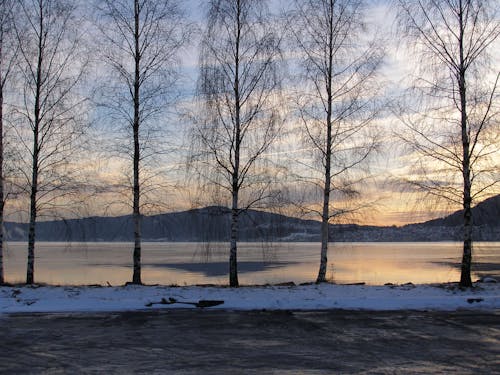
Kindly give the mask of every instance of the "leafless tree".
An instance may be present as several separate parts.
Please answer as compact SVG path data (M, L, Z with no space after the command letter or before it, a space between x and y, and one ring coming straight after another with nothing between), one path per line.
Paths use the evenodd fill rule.
M409 182L420 190L462 206L464 215L463 252L460 286L471 287L472 231L473 223L471 207L474 200L495 191L500 179L498 169L500 134L498 130L499 114L498 82L499 78L498 59L491 55L499 38L500 30L498 1L483 0L426 0L408 1L398 0L400 28L417 57L417 76L404 112L398 114L409 131L401 137L412 147L419 160L418 168Z
M322 209L308 208L321 216L321 256L317 282L326 282L326 276L329 233L329 224L333 217L349 212L352 208L343 208L331 198L334 191L351 196L356 193L356 184L360 178L354 171L364 163L377 147L377 137L371 126L378 109L376 97L379 91L376 80L378 70L384 56L384 52L377 40L366 35L365 17L364 12L365 0L297 0L287 15L294 53L299 63L297 78L299 87L296 91L297 96L296 117L305 133L306 142L316 159L304 169L309 181L322 193Z
M7 84L11 74L12 68L14 64L18 49L15 40L12 20L15 2L11 0L5 0L0 3L0 285L4 283L3 249L4 247L4 213L5 199L4 182L5 178L4 165L4 103L4 96L7 90Z
M201 116L198 117L193 134L195 159L199 162L201 175L218 189L227 192L231 208L231 223L229 269L229 284L233 287L239 286L237 268L238 218L242 210L264 199L269 195L269 180L265 171L265 154L277 136L281 126L278 97L280 82L277 66L280 60L280 40L275 33L265 0L211 0L209 4L206 32L201 46L200 59L201 70L198 86Z
M72 153L75 142L82 134L83 130L80 114L83 101L78 93L78 84L83 76L85 61L81 56L80 41L81 25L76 17L76 3L69 0L19 0L19 10L15 18L15 28L19 50L18 68L22 78L19 90L21 94L17 102L17 142L23 149L22 171L26 179L30 203L28 241L27 284L34 284L34 271L35 231L38 214L40 210L56 204L57 198L68 193L73 188L68 161Z
M104 38L103 54L105 61L112 70L111 89L105 96L104 105L111 110L114 117L131 132L133 142L127 151L132 160L133 178L132 188L134 233L133 272L132 284L141 284L141 195L144 181L141 177L141 165L152 153L159 152L152 147L152 140L155 129L155 123L165 125L166 115L176 93L174 85L177 77L176 70L177 55L190 34L190 28L185 19L178 0L143 0L125 1L106 0L99 3L101 16L100 29Z

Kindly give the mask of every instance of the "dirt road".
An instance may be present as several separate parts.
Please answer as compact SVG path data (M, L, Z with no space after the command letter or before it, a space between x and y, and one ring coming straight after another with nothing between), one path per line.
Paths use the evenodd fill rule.
M35 373L62 374L94 373L117 374L140 373L224 374L309 373L313 374L344 373L447 373L494 374L500 371L500 313L460 312L416 312L412 311L392 312L328 311L303 312L275 311L211 311L207 309L94 314L61 314L15 315L0 317L0 372L7 374Z

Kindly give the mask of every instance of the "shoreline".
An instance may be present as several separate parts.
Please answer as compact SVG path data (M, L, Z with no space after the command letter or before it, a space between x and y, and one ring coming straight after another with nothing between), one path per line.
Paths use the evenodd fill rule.
M500 310L500 283L475 283L472 289L460 289L456 283L415 285L410 283L399 285L372 286L366 285L341 285L325 284L243 286L236 288L209 285L199 286L163 286L159 285L91 286L0 286L0 314L33 313L58 313L138 311L174 309L244 310L248 311L267 310L313 311L320 310L394 311L413 310L451 311L466 310Z

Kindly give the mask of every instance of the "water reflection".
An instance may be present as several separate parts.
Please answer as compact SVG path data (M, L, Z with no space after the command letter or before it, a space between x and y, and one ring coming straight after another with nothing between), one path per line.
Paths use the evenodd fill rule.
M190 273L196 273L204 275L206 277L219 277L227 275L228 269L228 262L205 262L203 263L177 263L155 264L146 264L145 267L163 267L176 270L181 270ZM279 262L245 261L240 261L238 264L238 273L240 274L253 273L273 270L279 267L285 267L291 264L291 262Z
M331 243L327 277L338 283L352 283L363 282L374 285L389 283L430 283L454 281L459 280L459 264L461 257L461 244L450 242L437 243ZM61 285L102 284L121 285L130 280L132 272L131 263L133 245L128 243L61 243L39 242L36 249L35 278L37 282ZM143 282L152 284L179 285L204 284L227 284L227 259L228 245L224 243L199 244L195 243L143 243ZM315 281L318 270L320 244L316 243L242 243L239 247L239 278L241 284L261 284L293 281L298 283ZM476 243L473 257L477 263L473 279L485 274L500 274L500 242ZM25 279L27 251L25 243L8 243L4 260L6 280L13 283L21 282Z

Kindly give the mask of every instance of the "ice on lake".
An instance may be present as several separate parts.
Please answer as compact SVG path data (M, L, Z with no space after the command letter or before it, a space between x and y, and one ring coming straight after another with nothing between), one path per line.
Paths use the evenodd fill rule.
M434 283L458 281L460 275L458 265L461 259L461 243L453 242L413 243L331 243L329 253L327 278L337 283L355 283L364 282L370 285L381 285L387 283ZM83 243L39 242L36 247L35 282L59 285L78 285L101 284L121 285L130 280L132 273L132 257L133 243ZM227 284L228 256L229 246L225 243L195 243L150 242L143 243L142 258L142 279L144 283L168 285ZM315 281L318 272L320 243L267 243L240 243L238 250L239 282L244 285L281 283L291 281L298 283ZM474 245L475 270L473 280L485 274L498 274L500 270L500 242L481 242ZM13 283L24 281L26 270L27 247L25 243L9 242L4 253L6 281Z

